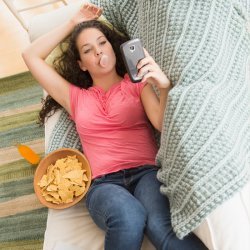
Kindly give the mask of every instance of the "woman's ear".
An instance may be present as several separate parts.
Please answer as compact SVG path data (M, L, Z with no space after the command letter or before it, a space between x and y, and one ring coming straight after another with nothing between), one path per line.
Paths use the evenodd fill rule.
M83 66L83 64L81 60L79 60L77 61L79 66L79 67L82 69L80 70L87 71L87 68Z

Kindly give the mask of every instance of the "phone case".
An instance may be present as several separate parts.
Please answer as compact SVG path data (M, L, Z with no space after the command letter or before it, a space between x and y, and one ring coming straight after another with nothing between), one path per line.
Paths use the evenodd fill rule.
M143 47L141 43L140 39L136 38L128 41L122 44L121 45L120 47L123 58L127 71L132 82L137 83L135 82L140 82L142 79L142 77L138 77L137 74L138 74L137 65L139 61L145 57L144 50L143 52Z

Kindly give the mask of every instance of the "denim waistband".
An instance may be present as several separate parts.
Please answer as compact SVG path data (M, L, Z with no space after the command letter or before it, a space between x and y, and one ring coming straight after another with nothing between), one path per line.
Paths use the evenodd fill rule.
M93 181L98 179L101 178L109 177L113 177L117 175L131 175L136 172L137 173L141 171L143 171L147 169L151 169L153 168L157 169L159 168L155 165L139 165L141 166L137 166L132 168L119 170L119 171L106 174L96 177Z

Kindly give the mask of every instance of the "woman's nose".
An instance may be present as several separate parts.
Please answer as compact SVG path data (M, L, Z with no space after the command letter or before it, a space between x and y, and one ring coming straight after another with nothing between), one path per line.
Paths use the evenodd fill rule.
M98 56L102 54L103 52L99 49L96 50L96 55Z

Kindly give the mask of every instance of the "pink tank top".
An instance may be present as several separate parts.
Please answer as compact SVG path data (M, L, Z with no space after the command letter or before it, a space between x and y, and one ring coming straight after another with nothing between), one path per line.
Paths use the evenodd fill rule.
M157 147L152 128L145 113L141 100L140 95L145 83L132 83L127 74L122 81L115 84L106 92L99 87L95 86L85 89L81 89L73 85L70 86L70 101L72 117L76 124L77 131L78 131L83 148L84 153L89 161L92 171L92 178L124 169L134 168L146 164L155 164L155 158L157 151Z

